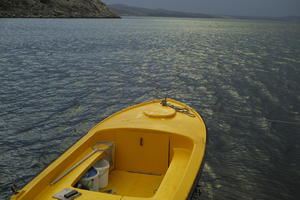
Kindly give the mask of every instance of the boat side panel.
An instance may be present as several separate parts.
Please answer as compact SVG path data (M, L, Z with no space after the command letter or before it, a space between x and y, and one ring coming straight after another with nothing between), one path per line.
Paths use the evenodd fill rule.
M140 129L110 129L108 130L103 130L98 132L93 139L95 141L113 141L116 145L116 151L115 158L116 168L119 170L133 171L150 173L159 174L164 174L167 170L171 160L173 156L173 148L183 148L192 151L194 145L192 140L186 137L179 135L152 130Z
M117 135L116 150L116 158L117 156L116 165L117 169L120 169L128 171L133 171L150 173L159 174L163 174L167 171L168 165L168 161L169 139L168 135L164 134L157 134L138 132L132 132L128 133L122 133Z

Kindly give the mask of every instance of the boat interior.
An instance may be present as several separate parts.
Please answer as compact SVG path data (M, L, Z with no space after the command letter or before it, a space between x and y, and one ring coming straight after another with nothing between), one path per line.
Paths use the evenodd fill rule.
M106 155L101 154L99 157L96 156L88 161L88 166L92 166L97 160L105 159L109 160L110 164L108 179L108 183L106 187L99 189L99 193L106 193L123 196L142 197L148 198L153 196L160 188L163 181L167 184L172 184L172 181L166 180L171 178L174 179L177 175L179 180L185 169L189 160L193 145L191 140L183 136L151 130L127 129L114 129L110 130L106 130L95 134L82 147L77 150L78 152L88 152L94 144L101 142L114 144L113 149ZM80 177L79 175L72 183L73 188L78 188ZM81 176L88 170L87 168L78 172ZM166 185L163 187L171 187Z
M188 166L193 150L194 145L192 140L186 137L180 135L159 131L144 129L125 129L108 129L93 133L89 136L84 138L83 142L74 144L65 154L55 161L51 167L40 174L45 178L33 181L33 186L29 192L24 192L23 199L51 199L60 192L64 188L69 188L78 191L82 195L77 199L87 199L91 200L102 199L112 200L123 199L148 198L155 196L165 200L168 194L166 191L175 191L179 184ZM108 160L110 164L108 178L108 183L105 187L94 190L80 186L80 181L84 176L96 163L103 159ZM111 144L107 150L93 153L93 146L98 143ZM57 178L72 167L73 169L63 177ZM88 154L92 154L80 164L73 168L76 164L84 159Z

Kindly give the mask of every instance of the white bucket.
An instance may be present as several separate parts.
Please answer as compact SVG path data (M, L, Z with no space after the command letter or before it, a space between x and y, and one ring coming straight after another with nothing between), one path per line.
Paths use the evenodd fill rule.
M87 187L88 190L95 191L99 191L99 180L98 182L99 178L99 173L97 169L93 168L94 172L95 170L96 172L97 173L92 176L85 177L80 180L79 183L85 187Z
M108 184L108 179L109 169L110 165L108 161L104 159L103 159L99 161L93 166L97 171L99 175L97 180L95 180L99 182L98 183L99 188L103 188L107 186Z

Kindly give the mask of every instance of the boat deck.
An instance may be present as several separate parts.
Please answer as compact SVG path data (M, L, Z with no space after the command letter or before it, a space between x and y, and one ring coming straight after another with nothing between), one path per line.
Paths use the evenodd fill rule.
M155 193L159 186L164 176L162 175L156 175L125 171L121 170L114 170L110 172L109 177L108 186L100 190L100 192L103 192L111 190L113 194L115 194L123 196L148 197L152 197Z

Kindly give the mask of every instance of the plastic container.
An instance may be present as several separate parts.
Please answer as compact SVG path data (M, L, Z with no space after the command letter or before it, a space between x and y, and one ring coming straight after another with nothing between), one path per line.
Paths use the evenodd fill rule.
M79 182L79 184L80 184L85 188L92 191L99 191L99 174L98 170L97 170L93 167L91 167L88 171L81 179Z
M108 184L108 179L109 169L110 165L108 161L104 159L100 160L93 166L97 171L99 175L98 174L98 179L94 181L98 181L98 184L99 188L103 188L107 186Z

